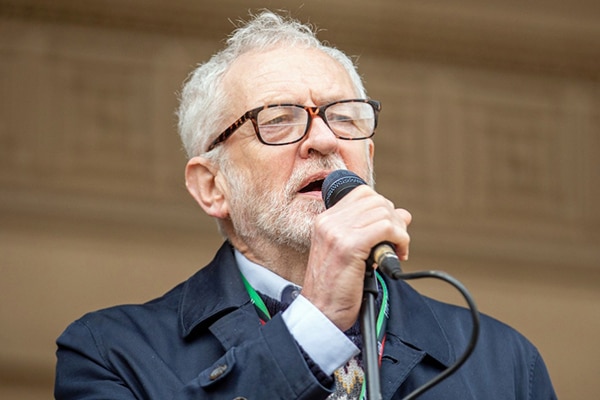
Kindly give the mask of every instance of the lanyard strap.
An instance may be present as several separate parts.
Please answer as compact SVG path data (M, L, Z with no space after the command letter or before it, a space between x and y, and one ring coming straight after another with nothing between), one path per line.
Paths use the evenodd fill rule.
M379 351L380 359L381 364L381 356L383 352L383 347L388 316L389 314L388 306L389 308L388 299L389 296L387 286L381 275L375 270L376 277L382 289L382 300L380 308L376 322L376 327L377 339L380 347Z
M240 275L242 279L245 287L250 297L252 303L253 303L261 321L263 323L271 319L270 314L264 302L261 298L256 291L247 280L243 274Z
M375 272L376 277L382 289L382 299L380 308L376 322L376 331L378 350L378 361L380 367L381 365L383 350L385 345L387 320L389 315L388 290L384 280L376 270ZM366 399L366 380L364 377L359 399L363 400Z
M382 300L376 323L376 331L379 344L382 342L385 331L385 327L387 322L388 310L388 291L385 282L379 273L376 271L375 273L378 281L382 289ZM245 287L250 297L252 303L253 303L260 318L264 321L271 319L271 316L264 302L260 296L248 281L242 273L241 277Z

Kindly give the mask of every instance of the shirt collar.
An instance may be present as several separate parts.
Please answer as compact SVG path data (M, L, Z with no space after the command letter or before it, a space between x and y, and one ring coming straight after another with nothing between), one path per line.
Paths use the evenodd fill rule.
M266 268L249 260L235 248L234 253L237 264L242 274L254 289L259 292L274 299L280 300L283 290L290 285L297 286Z

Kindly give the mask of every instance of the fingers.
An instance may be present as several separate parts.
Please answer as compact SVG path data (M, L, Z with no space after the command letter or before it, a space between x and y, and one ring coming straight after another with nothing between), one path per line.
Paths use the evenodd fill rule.
M321 215L322 220L316 222L323 225L323 229L335 230L335 237L340 238L340 245L362 249L361 255L368 255L372 247L384 241L394 244L398 255L401 259L408 260L410 237L408 233L408 227L412 220L412 215L407 210L395 207L393 203L367 186L359 186L342 199L333 207ZM322 228L316 225L316 229Z
M395 208L393 203L365 185L354 189L334 206L319 215L314 223L311 249L302 293L342 330L348 329L356 321L361 304L364 281L365 263L373 247L382 242L386 241L393 244L400 259L407 260L410 238L406 229L413 218L408 211Z
M408 233L408 227L412 221L412 216L408 210L402 209L394 209L403 224L403 228L399 235L401 238L400 242L396 243L396 251L398 256L401 261L407 261L409 256L409 252L410 236Z

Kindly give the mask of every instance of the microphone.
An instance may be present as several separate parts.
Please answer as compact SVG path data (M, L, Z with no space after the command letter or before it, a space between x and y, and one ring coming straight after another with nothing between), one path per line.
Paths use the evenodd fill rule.
M326 208L332 207L348 193L358 186L366 184L364 180L352 172L347 170L336 170L329 174L324 181L322 187L322 195ZM382 242L373 247L370 257L378 266L378 268L392 279L399 279L402 272L399 260L392 245L387 242Z

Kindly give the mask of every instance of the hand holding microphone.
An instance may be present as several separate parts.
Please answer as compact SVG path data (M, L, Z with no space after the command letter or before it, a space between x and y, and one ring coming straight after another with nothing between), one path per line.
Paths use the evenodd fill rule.
M327 176L322 187L322 195L327 209L334 205L352 190L358 186L366 184L360 177L350 171L344 170L336 170ZM382 242L373 247L370 258L377 264L380 270L393 279L398 279L401 273L400 261L392 245L387 242Z
M396 246L400 260L407 259L409 238L406 229L411 217L407 211L395 208L391 202L376 193L355 175L347 171L336 171L327 178L323 186L329 209L318 215L314 223L311 247L308 257L307 268L302 286L302 294L340 329L344 331L352 326L357 319L362 302L365 277L366 262L370 257L379 258L378 267L389 264L386 258L393 257L397 267L399 263L394 248L388 244L384 248L385 257L378 256L381 242L389 241ZM336 207L331 206L339 201ZM377 251L372 251L375 246Z

